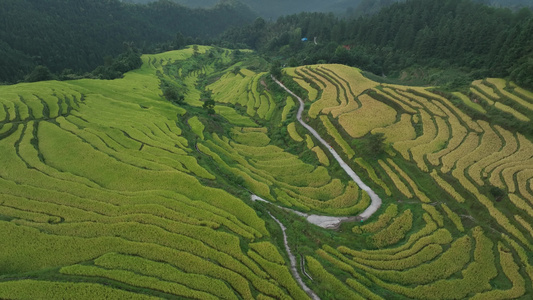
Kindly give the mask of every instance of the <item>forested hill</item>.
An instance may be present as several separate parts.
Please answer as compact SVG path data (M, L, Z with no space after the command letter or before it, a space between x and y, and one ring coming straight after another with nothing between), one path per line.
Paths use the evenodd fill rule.
M281 16L293 14L301 12L334 12L342 15L348 11L351 14L355 13L362 14L375 12L382 7L386 6L398 1L406 1L404 0L293 0L289 1L283 0L171 0L189 7L209 7L221 2L238 1L250 7L255 12L267 19L275 19ZM136 3L150 3L158 0L122 0L123 2Z
M254 11L265 18L276 18L283 15L287 15L305 11L310 12L322 11L323 12L329 11L344 12L349 7L355 8L358 4L365 0L293 0L289 1L283 0L171 0L177 3L190 7L209 7L219 3L233 2L238 1L248 6ZM138 3L149 3L157 0L122 0L123 2ZM392 2L396 0L384 0L388 2Z
M466 0L414 0L403 3L396 3L371 16L349 20L340 19L330 14L314 13L304 13L279 18L275 23L257 21L253 24L241 29L231 30L224 34L223 40L243 43L260 51L278 56L281 60L290 65L312 64L321 62L340 63L359 67L377 74L393 75L411 66L446 69L453 67L460 69L472 77L495 76L504 77L510 75L524 86L533 87L533 13L528 8L516 12L506 9L493 8ZM307 37L309 41L302 43L301 39ZM464 78L465 84L473 78ZM317 37L317 45L312 41Z
M256 16L244 6L233 3L221 4L209 9L190 9L169 1L161 1L145 5L136 5L124 3L117 0L102 1L98 0L79 0L75 1L53 0L1 0L0 8L0 82L12 82L21 79L38 65L45 65L54 72L60 72L64 69L72 69L76 71L89 71L102 64L105 56L114 56L124 51L124 41L140 48L174 39L179 31L186 36L205 38L214 37L232 25L238 26L254 20Z
M248 6L261 16L267 19L303 12L333 12L339 14L354 17L363 15L376 13L382 8L397 2L405 2L405 0L293 0L289 1L283 0L171 0L189 7L210 7L221 2L239 1ZM492 6L516 9L527 7L533 8L533 2L530 0L472 0L472 1L481 3ZM123 2L136 3L150 3L158 0L122 0Z

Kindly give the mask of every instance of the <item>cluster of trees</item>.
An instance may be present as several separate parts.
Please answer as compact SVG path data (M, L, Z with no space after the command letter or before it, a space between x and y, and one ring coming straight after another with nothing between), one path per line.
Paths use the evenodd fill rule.
M110 56L106 56L104 59L104 64L97 67L91 72L87 72L83 74L79 74L70 69L64 69L60 74L54 74L48 67L41 65L36 66L29 74L24 77L24 81L29 82L33 82L49 80L70 80L83 78L102 79L114 79L122 77L124 73L138 68L142 66L141 52L137 49L125 43L127 47L126 51L114 58Z
M276 22L269 22L259 19L250 25L229 30L223 34L222 40L241 47L247 46L272 56L277 56L290 65L310 64L324 62L345 64L359 67L379 75L395 75L406 68L416 65L434 68L443 68L456 67L471 73L471 77L496 76L503 77L511 75L512 79L523 85L530 87L533 76L533 12L525 8L517 12L506 9L490 7L467 0L414 0L403 3L396 3L383 9L375 15L351 19L341 19L332 14L316 13L303 13L279 18ZM308 38L308 42L301 42L304 37Z
M144 53L167 51L189 44L217 44L224 47L251 48L290 66L327 62L352 65L379 75L396 76L409 67L445 69L450 68L460 69L463 75L456 77L456 81L466 82L473 78L488 76L509 77L520 85L533 88L533 15L530 9L515 11L490 7L468 0L415 0L409 1L387 0L372 1L354 0L357 10L371 13L382 7L378 13L361 17L341 18L331 13L303 13L281 17L275 23L256 17L247 6L233 0L222 1L208 9L189 9L169 0L153 1L147 4L133 4L117 0L100 1L96 0L65 1L61 0L0 0L0 74L0 82L16 82L36 72L32 78L50 77L45 68L59 77L73 78L72 74L82 74L98 68L93 74L99 78L115 78L121 72L139 64L136 52L124 52L124 42L139 48ZM489 0L490 4L496 5L507 0ZM276 0L264 6L276 7ZM312 9L314 1L302 9Z
M333 1L321 0L293 0L289 1L281 0L171 0L188 7L211 7L221 2L240 2L248 6L261 17L269 19L275 19L281 16L304 12L332 12L341 15L356 17L376 13L382 8L398 2L404 2L407 0L337 0ZM514 9L525 7L533 8L533 3L529 0L473 0L473 1L496 7L508 7ZM121 0L124 2L145 4L158 0Z
M114 59L108 56L104 60L104 65L99 66L91 73L100 79L113 79L121 77L125 73L131 70L137 69L142 66L142 61L141 57L142 53L137 49L131 46L126 44L127 48L125 52L121 54L116 58Z
M171 0L177 3L190 7L212 7L218 3L239 2L251 8L254 12L263 17L269 19L275 19L283 15L293 14L305 11L308 12L332 12L341 13L345 11L349 8L356 8L360 3L366 0L338 0L334 1L320 0L293 0L289 1L283 0ZM123 0L123 2L138 3L149 3L156 0ZM381 0L384 1L393 2L399 0Z
M123 42L132 43L143 52L166 50L175 45L166 41L176 41L176 33L182 32L182 43L201 41L196 39L205 39L214 38L230 26L238 26L252 22L256 16L246 6L235 3L223 3L208 9L195 9L187 8L168 0L163 0L143 5L126 3L116 0L79 0L75 1L53 0L1 0L0 8L0 82L15 82L22 79L39 65L46 66L52 73L59 74L65 69L70 69L77 73L84 73L92 70L103 63L106 56L116 57L124 51ZM102 73L111 73L109 68Z

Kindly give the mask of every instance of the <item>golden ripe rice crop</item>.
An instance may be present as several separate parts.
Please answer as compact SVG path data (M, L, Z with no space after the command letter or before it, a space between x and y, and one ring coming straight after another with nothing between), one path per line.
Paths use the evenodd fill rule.
M352 112L346 113L340 116L339 117L339 123L346 131L349 135L355 138L362 137L376 127L384 127L393 124L396 120L396 112L393 108L374 99L369 96L365 95L358 97L362 104L362 107Z
M411 122L411 115L407 114L402 114L399 121L393 124L386 127L376 128L371 131L372 134L381 133L385 134L386 141L390 143L394 143L399 141L403 141L412 140L416 138L415 130Z

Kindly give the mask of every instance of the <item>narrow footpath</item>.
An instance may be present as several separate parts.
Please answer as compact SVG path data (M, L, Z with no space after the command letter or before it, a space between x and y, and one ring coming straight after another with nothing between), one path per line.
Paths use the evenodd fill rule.
M284 243L287 252L290 260L291 268L291 272L304 291L309 295L311 299L316 300L320 300L320 298L315 294L313 290L312 290L304 283L297 270L296 262L296 258L295 257L292 253L290 247L289 248L286 232L286 227L277 219L269 212L268 212L271 218L275 220L281 228L283 233Z
M300 102L300 106L297 113L297 118L300 124L306 128L319 142L323 144L338 162L345 171L354 181L361 189L368 193L371 199L371 203L369 207L364 211L358 215L358 219L363 221L369 218L381 207L382 201L376 193L362 181L358 175L344 162L340 156L318 133L311 127L302 120L302 116L304 109L304 101L290 90L274 77L272 75L272 79L280 86Z

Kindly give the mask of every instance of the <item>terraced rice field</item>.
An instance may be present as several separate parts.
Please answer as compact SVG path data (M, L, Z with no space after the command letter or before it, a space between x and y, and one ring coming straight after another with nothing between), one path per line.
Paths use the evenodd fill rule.
M508 299L532 295L533 273L531 252L533 248L533 193L531 189L533 174L533 143L521 133L492 124L490 120L476 120L453 104L457 101L481 114L500 112L520 122L529 122L532 99L527 96L530 92L502 79L489 79L472 82L471 94L455 93L451 94L437 93L428 88L373 84L363 85L367 92L351 101L357 102L349 112L343 110L342 94L349 90L347 75L334 76L347 68L334 65L320 65L295 69L301 80L320 83L318 74L327 74L336 81L323 84L322 97L329 95L337 101L322 99L322 105L309 109L309 117L327 121L328 132L337 132L332 139L347 157L354 155L356 164L383 195L390 195L395 204L391 204L369 224L353 226L352 231L364 246L356 245L349 247L341 244L324 245L312 255L306 256L311 276L324 282L321 286L332 293L338 292L336 299L386 299L400 297L420 299ZM357 143L350 143L350 137L365 140L369 134L383 133L388 151L377 158L369 154L359 158ZM365 99L379 101L379 105L370 105ZM332 113L339 107L343 113L337 115Z
M0 98L4 114L1 121L0 150L0 225L4 233L1 240L0 298L75 298L84 299L107 298L161 298L229 299L270 297L279 298L305 298L306 294L297 285L277 247L272 244L264 222L245 202L220 188L208 187L199 180L214 181L219 176L202 166L194 155L195 145L183 134L190 129L200 141L205 138L205 121L197 117L186 117L187 109L170 104L161 98L156 72L177 61L186 59L192 55L191 49L143 57L144 64L141 69L128 73L124 78L111 81L85 80L62 82L52 81L1 87ZM251 132L240 137L242 141L257 140ZM45 273L28 280L27 272L40 273Z
M356 216L370 205L369 195L346 177L328 151L297 124L294 99L270 92L268 74L231 59L231 51L199 46L201 56L210 51L216 58L187 71L185 62L194 61L192 48L143 57L143 67L115 80L51 81L0 87L0 231L0 299L104 298L117 299L191 298L196 299L310 299L291 272L298 272L307 286L323 299L527 299L533 292L533 145L527 132L514 131L486 120L477 120L453 104L457 101L489 116L498 102L528 116L529 92L499 78L474 82L471 94L440 94L429 88L383 85L364 78L358 69L340 65L319 65L286 70L309 95L308 119L384 201L380 210L367 221L345 222L336 231L316 227L292 211L331 216ZM176 80L186 91L185 104L174 105L161 98L160 80ZM379 132L385 137L383 153L364 152L365 140ZM271 213L284 224L296 263L292 267L283 242L283 236ZM208 115L201 107L206 89L212 91L216 115ZM248 199L252 193L291 212ZM215 69L215 59L225 67ZM478 99L478 93L494 104ZM242 67L235 73L231 63ZM207 86L198 85L206 77Z
M487 104L494 107L494 108L506 113L510 116L515 118L520 121L524 122L528 122L532 119L526 115L533 113L533 101L526 96L520 93L520 91L514 92L514 88L503 79L493 78L487 78L489 79L473 81L471 90L474 95L481 98Z

